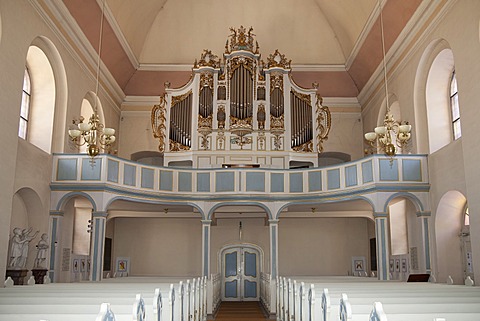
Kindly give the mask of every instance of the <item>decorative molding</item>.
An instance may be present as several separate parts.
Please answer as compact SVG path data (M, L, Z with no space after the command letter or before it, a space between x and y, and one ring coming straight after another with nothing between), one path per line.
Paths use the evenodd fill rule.
M357 98L355 97L323 97L323 103L321 104L331 108L340 107L350 107L361 108L361 106Z
M394 78L399 71L403 70L403 68L418 50L421 45L443 18L457 0L443 0L441 1L423 1L419 6L411 18L386 54L386 62L389 81ZM380 63L359 94L358 99L363 107L362 112L365 112L371 107L367 104L374 99L378 95L383 93L382 89L384 80L383 71L383 67Z
M346 72L347 70L344 64L293 64L292 63L291 68L293 72Z
M122 103L122 107L125 106L152 106L159 103L160 101L160 96L125 96L125 97Z
M347 71L345 65L341 64L292 64L291 68L293 72L343 72ZM192 71L192 64L164 64L144 63L140 63L138 67L139 72L140 71Z
M368 18L366 23L359 36L358 36L353 48L349 56L347 57L345 65L346 70L350 69L364 43L379 15L380 14L379 9L379 5L377 1L369 17ZM381 7L383 8L387 0L381 0Z
M40 16L57 37L60 42L73 58L86 73L93 83L95 83L96 77L95 71L97 67L97 59L98 55L96 51L90 43L62 1L30 0L29 1L33 8L38 12ZM101 61L100 85L117 113L121 113L119 107L125 96L123 91L118 84L106 66Z
M140 64L124 35L113 14L110 8L106 2L105 5L105 16L112 29L114 33L121 45L125 53L129 59L132 65L136 69L138 69ZM102 0L95 0L101 9L102 7Z

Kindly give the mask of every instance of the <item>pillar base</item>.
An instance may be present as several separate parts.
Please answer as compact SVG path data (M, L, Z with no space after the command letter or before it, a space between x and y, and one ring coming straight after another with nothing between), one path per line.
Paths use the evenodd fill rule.
M35 283L38 284L43 284L44 282L44 276L47 274L48 270L46 269L32 269L32 273L35 279Z
M26 269L7 269L6 272L5 279L9 277L14 281L14 285L24 285L24 279L26 276L28 272L28 270Z

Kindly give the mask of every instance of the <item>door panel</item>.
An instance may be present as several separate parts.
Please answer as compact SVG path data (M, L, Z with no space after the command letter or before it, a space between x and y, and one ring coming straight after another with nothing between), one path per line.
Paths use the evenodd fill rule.
M222 300L229 301L253 301L258 300L258 290L259 282L258 278L259 262L259 253L255 248L241 247L235 247L224 251L222 257L223 275Z

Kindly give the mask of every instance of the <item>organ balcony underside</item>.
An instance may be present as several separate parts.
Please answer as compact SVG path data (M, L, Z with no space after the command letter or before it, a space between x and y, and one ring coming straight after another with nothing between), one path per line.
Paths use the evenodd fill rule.
M288 168L291 162L309 163L316 166L318 162L318 154L323 151L323 142L327 139L331 124L331 117L328 107L322 105L322 100L317 91L318 85L311 89L302 88L293 81L290 74L291 69L289 60L277 50L268 56L266 64L261 58L258 44L255 40L252 27L248 30L242 26L238 29L230 28L231 34L227 40L222 60L209 50L204 50L199 60L195 61L192 71L192 76L188 83L180 88L172 89L165 83L165 94L160 97L160 103L153 108L151 117L154 135L159 141L159 151L163 153L165 166L188 163L194 168L219 167L226 164L256 165L273 168Z

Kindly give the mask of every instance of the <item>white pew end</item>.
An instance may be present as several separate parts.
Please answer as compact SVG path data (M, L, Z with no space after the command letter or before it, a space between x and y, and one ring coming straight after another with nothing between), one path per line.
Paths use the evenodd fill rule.
M323 321L329 321L330 319L330 313L331 305L329 292L327 288L324 288L322 295L322 299L321 308L322 309Z
M145 321L145 303L143 298L141 294L137 294L133 306L133 310L132 312L134 321Z
M153 302L153 310L155 321L159 321L161 320L162 308L162 297L159 288L156 288L154 293Z
M108 303L102 303L101 306L100 311L95 320L96 321L116 321L115 316L113 312L110 308L110 304Z
M453 278L449 275L447 278L446 284L447 283L449 285L453 285L454 283Z
M339 313L340 321L344 321L351 320L352 318L352 312L351 305L348 299L348 296L344 293L342 293L340 301L340 306Z
M383 307L381 303L379 302L374 302L374 306L372 311L369 317L369 321L387 321L387 317L384 311L383 312Z

